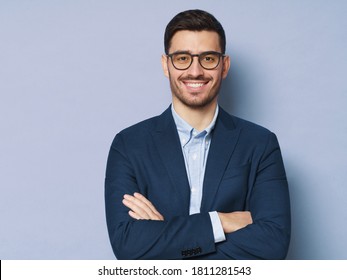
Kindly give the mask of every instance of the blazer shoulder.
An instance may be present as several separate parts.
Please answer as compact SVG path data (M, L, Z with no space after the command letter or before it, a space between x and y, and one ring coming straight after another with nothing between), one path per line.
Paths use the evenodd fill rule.
M234 116L234 121L238 127L239 127L250 132L251 133L269 135L267 134L272 134L273 132L269 130L269 129L265 127L250 121L237 117Z
M159 130L164 126L165 126L171 122L172 117L170 107L160 115L155 116L139 122L128 127L122 130L116 134L115 138L120 138L124 139L124 141L133 143L140 141L141 143L145 139L154 131Z
M276 134L271 131L267 128L255 123L235 116L230 116L235 126L235 129L239 130L239 143L242 143L243 146L248 148L252 147L259 151L263 151L264 149L271 148L271 149L279 147L279 143Z
M270 130L260 125L250 121L241 118L230 114L223 110L221 110L221 113L222 121L227 127L242 130L242 131L250 133L254 135L265 135L274 134Z
M155 116L139 122L121 130L118 134L126 136L129 135L136 134L140 134L144 132L144 131L148 131L153 129L158 120L159 116Z

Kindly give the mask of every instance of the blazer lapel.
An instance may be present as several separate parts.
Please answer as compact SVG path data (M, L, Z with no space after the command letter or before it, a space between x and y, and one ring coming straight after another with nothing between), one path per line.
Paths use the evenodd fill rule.
M172 116L171 107L170 107L159 117L156 129L152 134L157 149L160 155L162 162L166 169L170 179L182 203L182 207L181 208L185 214L189 213L190 193L190 189L186 171L184 159L176 127Z
M202 200L201 207L201 212L213 211L212 206L214 199L227 166L230 158L238 141L240 130L236 128L230 116L220 108L220 112L213 132L211 144L208 156L204 179Z

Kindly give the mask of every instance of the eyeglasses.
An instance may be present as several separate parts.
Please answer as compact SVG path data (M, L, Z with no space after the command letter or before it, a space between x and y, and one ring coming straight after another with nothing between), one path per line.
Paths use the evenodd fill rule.
M200 54L191 54L187 52L178 52L166 55L170 57L173 65L177 70L184 70L188 69L191 65L194 57L198 57L199 64L205 69L208 70L213 70L219 65L221 57L225 57L225 55L221 53L213 51L207 51L209 52L204 52Z

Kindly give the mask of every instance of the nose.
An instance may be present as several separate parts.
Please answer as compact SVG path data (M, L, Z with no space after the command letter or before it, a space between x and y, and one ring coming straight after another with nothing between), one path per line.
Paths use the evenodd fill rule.
M191 65L187 70L188 74L192 76L197 77L203 75L203 69L198 60L198 57L193 57L193 60Z

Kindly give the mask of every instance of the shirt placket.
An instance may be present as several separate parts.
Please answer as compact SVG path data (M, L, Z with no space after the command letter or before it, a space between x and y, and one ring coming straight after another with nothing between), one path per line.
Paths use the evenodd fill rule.
M202 190L201 181L201 177L202 163L203 155L202 151L203 141L204 138L201 136L197 136L195 131L193 131L193 136L188 146L188 158L189 172L191 192L191 205L190 214L200 213L201 197L201 188Z

